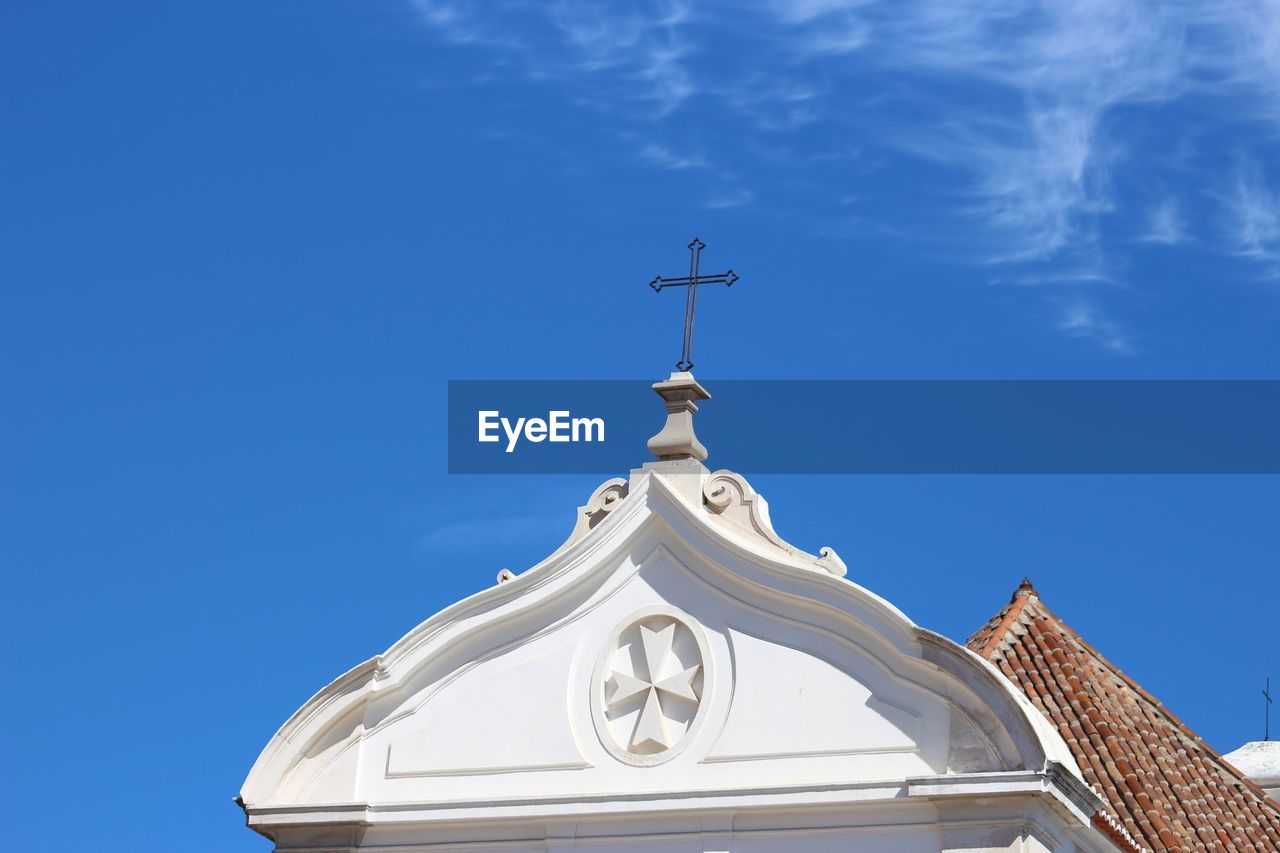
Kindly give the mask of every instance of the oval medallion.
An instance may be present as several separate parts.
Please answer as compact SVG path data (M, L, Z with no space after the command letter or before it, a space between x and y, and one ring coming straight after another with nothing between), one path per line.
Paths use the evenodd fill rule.
M600 662L597 675L598 694L597 720L611 752L628 763L650 765L672 757L700 716L704 695L706 657L701 637L682 614L663 608L637 613L619 628Z

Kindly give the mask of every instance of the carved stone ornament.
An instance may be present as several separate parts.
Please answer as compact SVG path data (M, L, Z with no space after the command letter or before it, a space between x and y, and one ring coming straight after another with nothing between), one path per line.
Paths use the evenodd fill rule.
M620 478L611 478L597 487L586 504L579 508L575 526L567 539L554 553L560 553L584 537L610 513L619 506L622 500L627 496L629 488L627 480Z
M744 531L752 533L789 554L811 561L815 566L837 577L843 577L847 571L846 565L831 547L823 547L818 557L794 547L782 539L773 529L765 499L740 475L725 468L712 473L704 484L703 496L706 509L724 521Z
M763 497L756 493L743 477L725 468L711 474L703 489L705 503L709 510L726 521L753 532L782 549L791 550L790 546L775 533L769 518L767 504Z
M822 547L819 552L820 556L816 563L834 576L841 577L847 575L847 566L832 547Z
M601 656L595 675L595 718L598 731L608 751L625 763L648 767L670 759L681 750L703 715L708 656L699 628L688 616L668 608L656 608L634 614L619 627Z

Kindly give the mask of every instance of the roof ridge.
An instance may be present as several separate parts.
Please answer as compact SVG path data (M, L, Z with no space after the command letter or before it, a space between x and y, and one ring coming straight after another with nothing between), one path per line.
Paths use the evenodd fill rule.
M1251 789L1265 805L1280 814L1280 804L1274 800L1259 786L1228 761L1201 736L1159 700L1089 643L1050 608L1041 601L1037 595L1034 602L1036 607L1055 623L1062 631L1081 646L1113 675L1117 677L1146 702L1167 719L1167 721L1196 743L1214 763Z

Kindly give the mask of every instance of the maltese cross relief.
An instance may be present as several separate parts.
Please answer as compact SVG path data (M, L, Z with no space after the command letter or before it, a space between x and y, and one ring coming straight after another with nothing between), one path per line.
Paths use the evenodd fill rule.
M634 755L652 755L669 749L683 736L697 711L701 696L701 666L696 644L688 628L672 617L651 617L633 625L619 637L619 645L605 685L605 703L608 717L622 728L615 730L621 745Z

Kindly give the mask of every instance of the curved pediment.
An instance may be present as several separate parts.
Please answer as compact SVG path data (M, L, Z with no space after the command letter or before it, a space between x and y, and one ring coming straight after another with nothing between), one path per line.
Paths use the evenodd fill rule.
M384 653L346 674L309 701L272 739L245 782L242 797L250 808L329 803L451 803L479 798L492 803L588 797L599 791L639 797L675 790L715 792L747 788L883 782L960 772L1040 771L1049 759L1074 767L1065 747L1024 698L974 654L915 625L893 606L839 575L843 565L834 554L815 556L791 547L773 532L764 502L739 476L684 463L656 463L603 486L581 511L571 540L540 565L452 606L421 624Z

